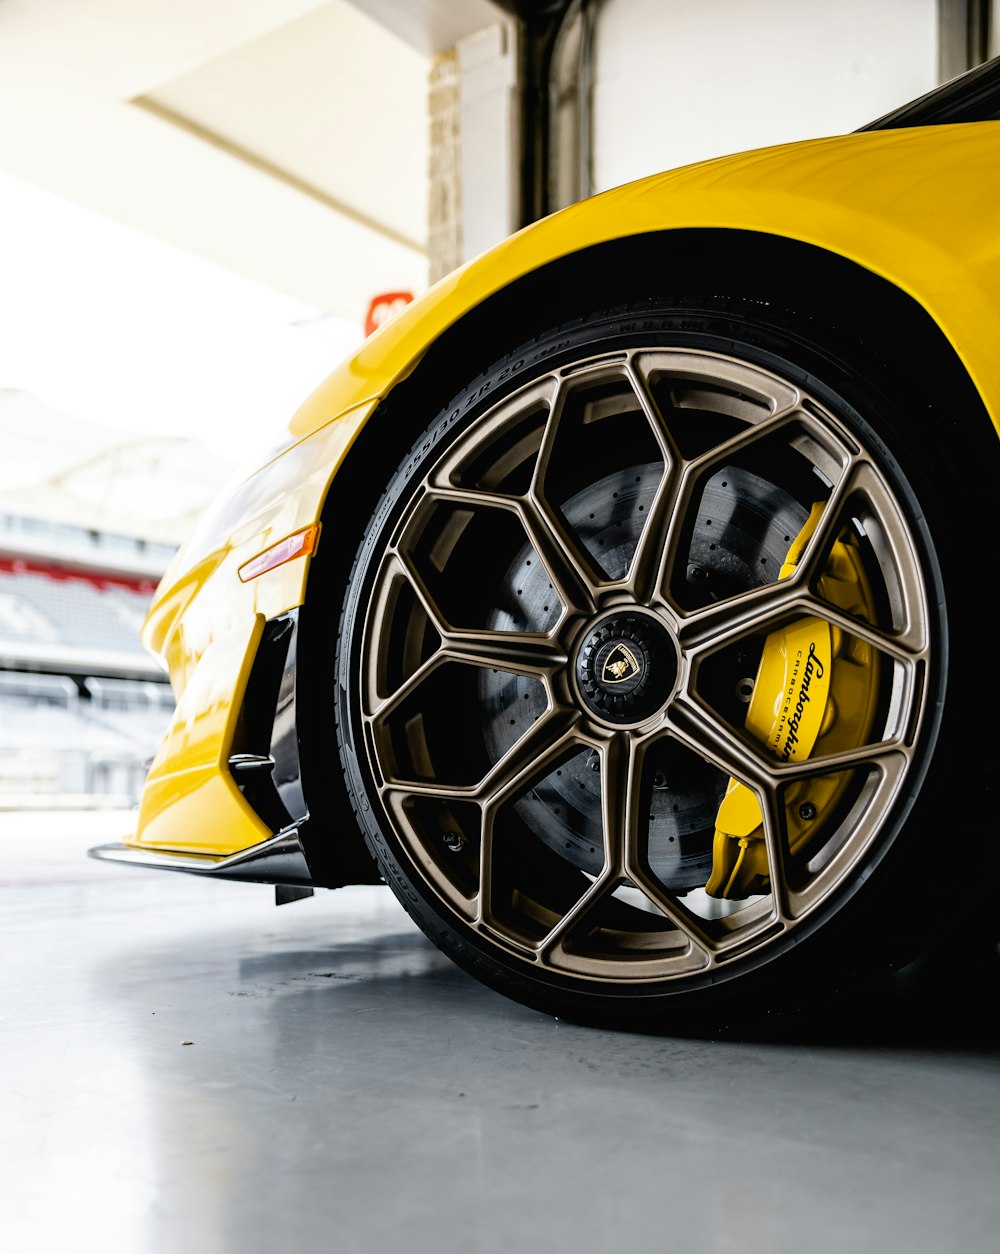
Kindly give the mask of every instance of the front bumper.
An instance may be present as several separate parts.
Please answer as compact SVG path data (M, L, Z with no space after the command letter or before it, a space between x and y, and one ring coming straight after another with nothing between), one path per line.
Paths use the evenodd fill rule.
M119 843L110 843L92 848L88 853L94 858L142 867L186 872L226 880L294 886L311 886L313 882L299 836L300 824L296 823L269 839L239 853L225 857L176 853L145 848Z

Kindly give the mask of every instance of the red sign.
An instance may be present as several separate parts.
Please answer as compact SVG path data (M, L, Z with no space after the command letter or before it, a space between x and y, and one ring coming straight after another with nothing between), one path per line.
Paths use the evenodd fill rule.
M406 291L397 291L380 294L374 297L371 302L365 319L364 330L366 336L370 335L397 314L414 299L413 293Z

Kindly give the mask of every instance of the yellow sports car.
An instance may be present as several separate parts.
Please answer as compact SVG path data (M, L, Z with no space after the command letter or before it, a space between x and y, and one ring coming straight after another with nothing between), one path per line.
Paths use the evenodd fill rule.
M856 972L887 969L945 935L968 935L994 884L989 604L1000 410L1000 61L991 63L854 134L746 153L662 174L600 195L530 227L444 280L376 334L298 410L272 459L215 504L158 588L143 637L169 668L178 708L148 777L133 839L93 851L101 858L278 885L279 902L321 887L385 880L433 941L476 977L525 1004L588 1021L626 1025L674 1022L822 990Z

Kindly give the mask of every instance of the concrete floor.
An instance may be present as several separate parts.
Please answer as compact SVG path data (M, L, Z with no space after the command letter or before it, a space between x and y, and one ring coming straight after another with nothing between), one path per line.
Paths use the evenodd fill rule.
M270 890L118 868L83 860L86 845L121 836L127 816L0 817L0 1185L4 1249L142 1254L309 1251L434 1254L529 1250L644 1254L674 1249L719 1252L996 1251L1000 1246L1000 1050L986 1014L996 1012L997 987L976 996L913 992L876 1001L844 1028L842 1008L832 1007L826 1022L791 1022L764 1042L644 1037L582 1029L526 1011L479 986L436 953L383 889L353 889L274 909Z

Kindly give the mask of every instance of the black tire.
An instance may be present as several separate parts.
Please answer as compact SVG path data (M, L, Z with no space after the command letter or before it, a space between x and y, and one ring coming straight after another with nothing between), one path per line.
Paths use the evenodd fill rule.
M974 925L979 905L961 890L984 864L987 824L964 823L947 854L941 846L956 829L955 781L961 779L960 813L977 815L986 804L987 770L968 770L968 705L961 686L949 682L954 663L978 647L973 590L954 552L957 516L973 536L989 525L986 507L969 490L961 440L987 421L972 395L959 396L949 410L929 408L923 381L897 352L877 353L845 332L751 301L696 297L681 301L659 300L626 309L600 311L547 333L508 354L464 387L422 433L371 509L371 521L359 549L345 596L337 655L337 731L347 786L363 835L385 879L416 922L441 949L477 978L511 998L549 1013L617 1027L707 1026L775 1010L896 968L949 929ZM424 474L502 400L557 366L589 356L645 346L692 349L738 359L802 388L851 432L877 465L905 516L924 582L930 655L922 680L922 712L902 791L892 801L850 875L788 933L702 973L658 980L589 979L548 969L490 938L449 907L429 883L381 798L361 723L361 662L364 632L382 557Z

